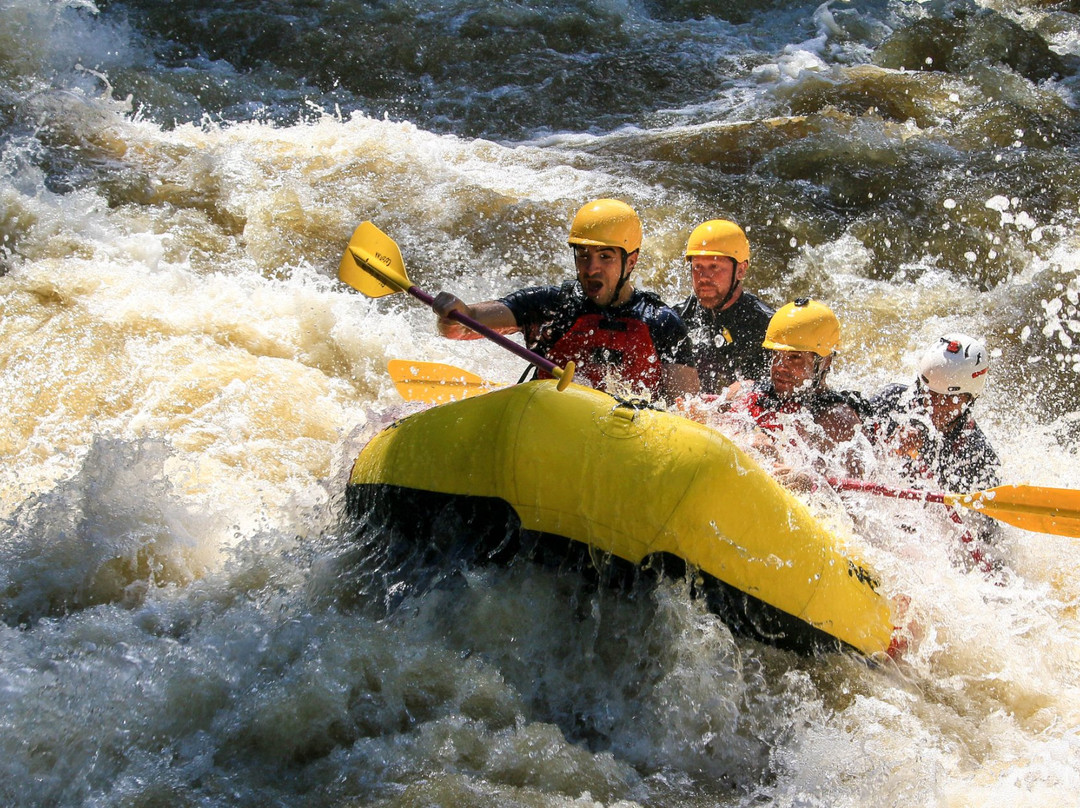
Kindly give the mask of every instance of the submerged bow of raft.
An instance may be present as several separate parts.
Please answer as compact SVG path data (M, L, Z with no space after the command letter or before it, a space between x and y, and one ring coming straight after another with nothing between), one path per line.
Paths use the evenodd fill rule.
M359 517L375 514L421 531L450 512L465 513L478 537L488 527L501 537L524 532L551 546L579 549L622 565L654 565L665 570L692 569L709 606L738 633L802 653L853 649L866 656L888 652L894 629L890 609L874 574L809 513L804 505L719 432L674 414L633 407L599 391L573 385L560 393L552 381L534 381L428 409L398 421L372 438L355 461L347 491L350 510Z

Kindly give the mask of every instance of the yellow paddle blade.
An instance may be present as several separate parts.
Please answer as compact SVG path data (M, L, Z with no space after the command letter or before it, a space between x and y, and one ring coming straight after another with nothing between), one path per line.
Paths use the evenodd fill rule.
M340 264L338 273L339 279L369 297L375 298L410 289L412 285L407 276L403 260L397 243L369 221L364 221L354 232Z
M502 385L484 380L479 376L459 368L443 364L422 361L390 360L388 364L389 373L397 391L407 401L418 401L433 404L440 404L482 394Z
M959 505L975 510L991 517L1026 530L1070 537L1080 537L1080 490L1024 485L1005 485L971 494L947 494L943 497L948 504Z

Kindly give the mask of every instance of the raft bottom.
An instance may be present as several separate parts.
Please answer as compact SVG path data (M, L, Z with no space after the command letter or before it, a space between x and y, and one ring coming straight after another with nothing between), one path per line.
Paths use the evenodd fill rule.
M346 491L347 513L359 522L359 531L370 541L369 552L382 556L380 564L386 568L446 571L486 563L505 565L522 558L559 571L576 571L598 584L629 590L644 579L655 579L660 576L683 577L688 573L686 561L668 553L657 553L638 565L567 537L522 529L518 515L506 501L494 498L443 494L382 484L348 484ZM693 596L704 598L708 610L717 615L734 634L803 655L856 650L825 632L701 570L695 570L691 580Z

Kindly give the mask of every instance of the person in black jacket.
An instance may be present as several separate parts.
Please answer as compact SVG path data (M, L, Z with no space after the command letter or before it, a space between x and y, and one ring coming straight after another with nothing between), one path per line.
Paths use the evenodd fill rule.
M640 218L630 205L615 199L597 199L580 208L571 225L568 241L573 251L577 279L558 286L531 287L494 300L468 305L450 293L442 292L434 298L433 307L438 316L437 326L441 335L453 339L474 339L480 335L448 316L456 310L501 333L523 333L527 347L561 366L572 360L576 366L575 381L606 391L610 382L631 388L632 392L672 402L682 396L696 394L699 388L686 328L680 317L656 295L636 289L631 279L643 237Z
M718 219L704 222L695 228L688 239L685 256L691 271L693 294L676 309L688 327L702 392L713 395L739 380L755 381L768 377L770 354L762 345L773 309L742 286L749 266L750 252L749 242L742 229L734 222Z
M918 377L914 385L891 384L869 400L876 440L902 459L903 472L914 481L930 481L950 492L966 493L999 485L999 457L974 419L974 403L986 385L990 356L982 341L964 334L953 333L941 336L923 354L919 363Z
M951 493L970 493L999 486L1000 459L974 418L974 404L986 385L989 368L989 354L982 340L960 333L949 333L941 336L925 351L919 361L918 376L913 385L891 384L869 400L871 438L899 460L902 473L917 487L930 484ZM997 566L974 540L990 544L997 535L999 525L984 515L968 509L963 541L969 545L970 558L986 572ZM959 524L965 524L955 509L950 508L950 517Z

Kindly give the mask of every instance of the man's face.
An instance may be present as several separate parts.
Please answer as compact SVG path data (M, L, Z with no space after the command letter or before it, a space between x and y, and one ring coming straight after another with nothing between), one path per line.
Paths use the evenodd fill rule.
M692 282L695 296L704 308L711 309L720 305L731 290L734 282L741 281L745 274L745 264L737 266L734 259L726 256L709 256L695 255L690 258Z
M775 391L779 397L791 397L809 392L814 387L818 355L811 351L797 351L773 350L769 374Z
M574 257L579 282L587 298L600 306L607 306L623 302L616 299L616 291L623 269L623 251L615 247L573 245ZM637 259L636 252L627 257L626 268L627 274L631 271ZM619 292L619 297L629 297L629 286L625 286Z
M968 393L944 394L927 390L922 395L930 415L931 422L939 432L945 432L975 399Z

